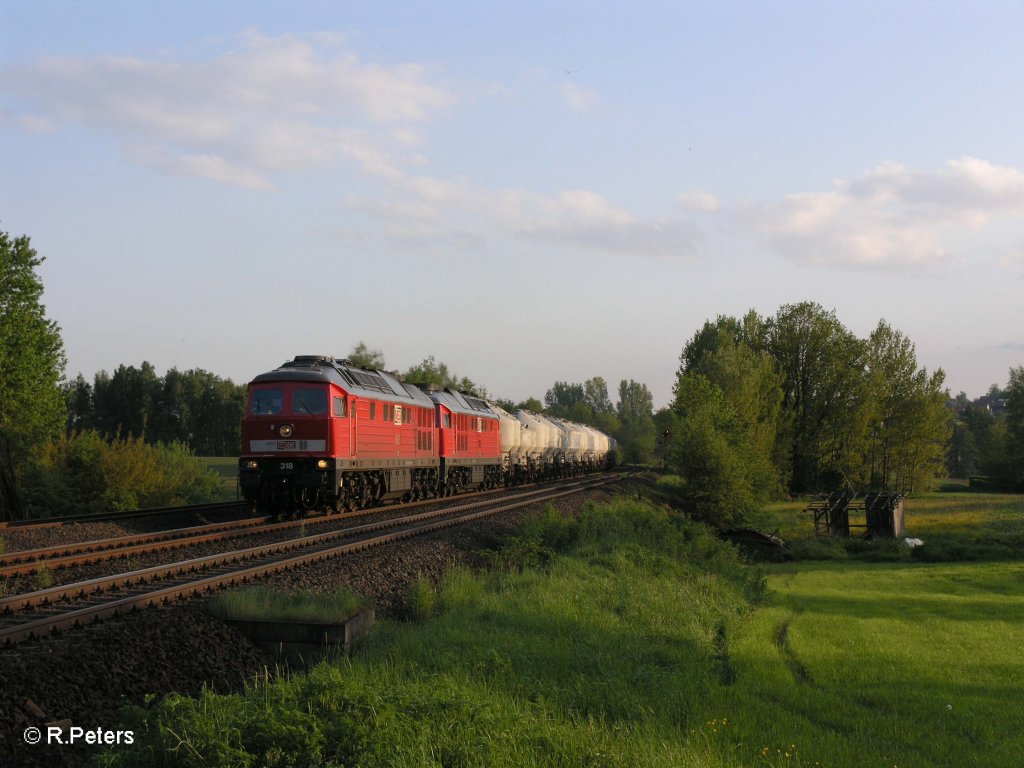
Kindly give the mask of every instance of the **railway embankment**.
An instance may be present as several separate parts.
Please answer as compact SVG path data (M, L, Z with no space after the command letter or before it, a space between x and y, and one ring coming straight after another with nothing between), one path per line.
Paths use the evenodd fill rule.
M139 620L138 658L148 651L149 666L140 663L78 698L81 724L97 716L133 733L134 744L73 753L72 757L116 765L290 764L294 765L609 766L960 766L966 754L979 765L1017 766L1024 669L1018 650L1024 639L1023 564L1007 538L1022 535L1022 498L937 495L908 501L908 532L942 545L930 557L859 545L803 547L803 559L759 567L743 562L733 547L659 504L642 499L638 483L623 492L594 491L557 502L558 511L524 510L350 556L268 579L277 589L326 590L342 582L375 601L384 620L350 659L333 660L302 674L277 675L247 643L192 605L177 608L181 627L161 627L167 612L144 612L111 620L89 631L98 635ZM12 653L23 662L54 665L53 692L88 691L87 679L120 660L100 642L83 655L52 643L19 645ZM36 717L6 694L16 666L2 661L4 706L24 720ZM777 505L790 539L809 526L797 510ZM95 654L97 666L84 677L69 660ZM214 660L201 660L211 638L221 646ZM157 689L149 669L167 673ZM202 674L216 664L224 679Z
M308 674L254 681L241 696L170 697L157 706L127 711L123 725L135 731L142 751L114 750L115 765L160 765L168 749L196 755L236 754L241 762L265 763L273 752L298 765L691 765L710 755L700 741L702 703L720 682L717 672L728 649L723 645L753 609L763 591L763 577L707 529L648 502L621 498L533 516L505 532L482 553L476 540L471 560L417 576L399 613L404 619L383 624L352 659L319 666ZM185 745L170 734L190 734Z
M243 635L206 613L200 599L186 603L111 617L94 626L67 632L64 636L24 642L12 648L0 649L0 762L4 765L83 765L97 753L95 747L27 748L22 738L26 728L45 728L48 723L81 725L118 723L122 706L156 702L172 691L196 696L205 690L227 693L243 690L260 676L275 675L274 659L254 646ZM419 579L438 584L453 566L477 564L478 552L513 533L523 518L538 511L544 505L534 505L484 518L465 525L265 576L261 583L283 591L328 592L343 586L375 603L378 617L400 619L410 614L409 597ZM559 499L553 504L569 516L589 502L608 499L615 490L602 488Z

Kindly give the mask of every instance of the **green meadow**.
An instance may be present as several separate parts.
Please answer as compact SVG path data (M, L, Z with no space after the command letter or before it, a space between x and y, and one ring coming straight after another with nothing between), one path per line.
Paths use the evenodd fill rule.
M750 764L750 747L762 741L761 755L767 764L858 766L1012 766L1021 764L1021 736L1024 731L1024 658L1024 566L1017 563L925 564L802 563L771 568L769 603L752 614L729 647L737 684L717 692L718 708L736 724L730 740L742 745L739 764Z
M1024 728L1024 563L1003 552L996 560L978 560L979 540L1013 534L1020 499L966 494L981 506L950 504L939 494L927 501L919 523L908 508L908 530L926 540L947 534L965 545L970 562L927 562L900 552L890 561L870 562L873 552L855 547L831 559L794 561L763 567L749 564L706 529L652 502L632 498L588 507L576 521L551 511L530 521L498 550L484 554L482 570L454 569L440 585L421 580L410 593L410 620L383 623L352 659L321 664L308 674L262 678L237 695L174 696L124 712L125 726L135 729L136 744L98 757L103 765L362 766L1018 766Z

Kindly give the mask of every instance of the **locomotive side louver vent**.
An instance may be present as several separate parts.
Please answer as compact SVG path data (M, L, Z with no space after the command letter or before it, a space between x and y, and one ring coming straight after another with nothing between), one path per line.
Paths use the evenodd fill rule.
M394 392L393 388L378 374L370 371L347 368L339 369L342 374L351 384L360 386L364 388L390 394Z
M463 394L463 396L469 406L475 410L489 412L490 409L486 402L478 398L469 395Z

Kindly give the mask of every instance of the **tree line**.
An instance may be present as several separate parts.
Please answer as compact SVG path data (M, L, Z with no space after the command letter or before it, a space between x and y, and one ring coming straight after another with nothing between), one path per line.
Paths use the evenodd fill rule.
M947 460L947 470L952 477L971 477L972 483L1010 490L1024 490L1024 366L1011 369L1008 381L1004 389L993 383L987 394L972 401L962 391L950 404L954 417L953 429Z
M47 317L42 301L43 285L36 270L43 262L26 236L13 238L0 230L0 519L186 503L206 499L219 492L220 480L193 456L189 443L213 451L230 443L237 446L237 408L229 416L235 423L235 439L207 433L201 426L209 421L219 429L229 418L224 402L228 393L241 403L237 392L204 372L172 373L158 380L151 366L144 364L142 369L119 368L112 377L99 373L91 386L80 375L70 386L64 381L65 355L59 325ZM146 443L141 437L147 430L164 442ZM175 402L168 412L153 404ZM191 388L191 396L167 397Z
M541 400L531 397L519 402L489 396L486 388L431 356L399 373L407 380L451 387L493 400L510 412L523 408L596 427L618 439L621 460L638 464L662 460L681 477L687 506L695 515L723 522L740 519L771 496L842 488L907 491L920 488L932 476L986 473L1004 487L1024 489L1024 367L1012 368L1007 385L972 403L963 394L950 402L941 369L930 372L918 365L913 342L882 319L867 338L859 339L830 311L811 301L782 306L773 316L763 317L752 310L742 317L721 316L706 322L683 346L671 404L655 412L648 386L629 378L620 381L614 405L605 379L597 375L583 382L556 381ZM236 455L246 388L202 369L170 370L160 377L149 362L64 381L65 356L59 326L46 316L37 268L42 262L27 238L0 233L0 519L23 516L25 499L41 508L66 495L117 505L141 503L120 481L129 475L117 468L132 462L145 498L182 498L200 482L189 464L193 455ZM354 365L384 370L384 354L359 341L348 357ZM164 465L166 473L145 470L145 463Z
M941 369L930 372L918 365L913 342L882 319L867 338L858 338L841 323L836 314L811 301L782 306L773 317L763 317L752 310L741 318L722 316L707 322L683 347L670 413L660 416L667 432L666 457L683 477L689 505L696 514L722 522L737 522L772 495L841 490L907 492L923 488L931 478L943 476L949 464L950 445L966 445L975 433L954 418ZM988 464L1020 484L1024 467L1024 377L1021 368L1012 371L1009 389L1016 393L1003 426L977 431L979 441L998 446ZM964 420L978 422L983 417L969 411Z
M145 361L138 367L121 365L111 374L104 370L96 373L91 384L80 374L64 388L67 410L66 430L69 435L77 432L93 430L106 437L138 437L151 444L182 443L199 456L224 456L237 454L240 443L240 425L245 405L246 387L201 369L182 371L172 368L160 377L151 364Z

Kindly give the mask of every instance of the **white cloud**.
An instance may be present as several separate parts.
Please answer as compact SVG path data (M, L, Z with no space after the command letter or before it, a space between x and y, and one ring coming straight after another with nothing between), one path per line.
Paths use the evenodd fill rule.
M178 175L203 177L219 182L256 190L265 190L270 188L271 184L266 178L243 167L233 165L223 157L212 154L167 156L152 146L140 145L129 150L129 154L139 163L160 169Z
M458 229L462 238L475 236L481 242L489 235L498 235L575 249L595 250L618 255L674 258L691 256L702 239L699 231L692 222L676 219L644 221L595 192L587 190L568 190L548 195L517 189L488 189L473 184L465 178L447 179L415 175L396 185L386 202L349 201L350 206L370 211L384 221L386 231L395 236L404 236L412 227L425 243L431 234L446 239L451 230Z
M1024 271L1024 246L1018 244L1011 251L1003 254L998 260L998 265L1004 269L1013 270L1020 270Z
M17 122L22 129L30 133L53 133L56 129L52 122L45 118L33 115L23 115L18 118Z
M385 66L365 63L342 47L338 36L318 34L305 39L288 36L269 38L251 32L241 36L239 48L205 60L184 62L126 57L54 58L0 68L0 89L20 100L24 108L16 120L27 130L42 130L65 123L78 123L121 136L134 159L166 169L257 189L270 188L272 173L331 166L343 160L353 161L366 173L394 179L405 152L420 143L415 127L455 102L448 88L434 81L426 66L414 63Z
M327 35L267 37L248 31L234 40L236 49L198 60L177 61L162 57L62 57L0 67L0 87L20 108L5 115L5 122L37 130L74 123L119 138L130 161L172 174L196 177L253 190L271 190L278 175L350 165L379 184L379 197L345 201L349 208L374 216L388 235L414 245L481 243L496 236L617 254L668 257L692 254L701 237L692 223L681 219L643 220L594 191L576 188L548 194L519 189L482 187L463 177L447 178L417 172L425 163L421 125L456 103L453 93L419 62L385 66L362 61L347 48L343 37ZM566 82L559 91L572 109L585 109L596 103L595 91Z
M997 166L979 158L966 157L949 161L941 172L915 172L897 163L884 163L854 180L836 179L831 191L788 194L782 203L748 212L748 216L762 236L779 252L795 260L822 265L895 269L932 265L945 261L952 255L950 240L959 233L986 229L996 218L1024 218L1024 172L1014 168Z
M564 83L560 88L560 92L563 97L570 108L577 111L584 111L590 108L596 102L597 94L593 89L581 87L573 83Z
M699 190L696 190L679 195L679 202L685 207L694 210L704 212L714 212L719 210L721 206L720 202L716 196L710 192Z

